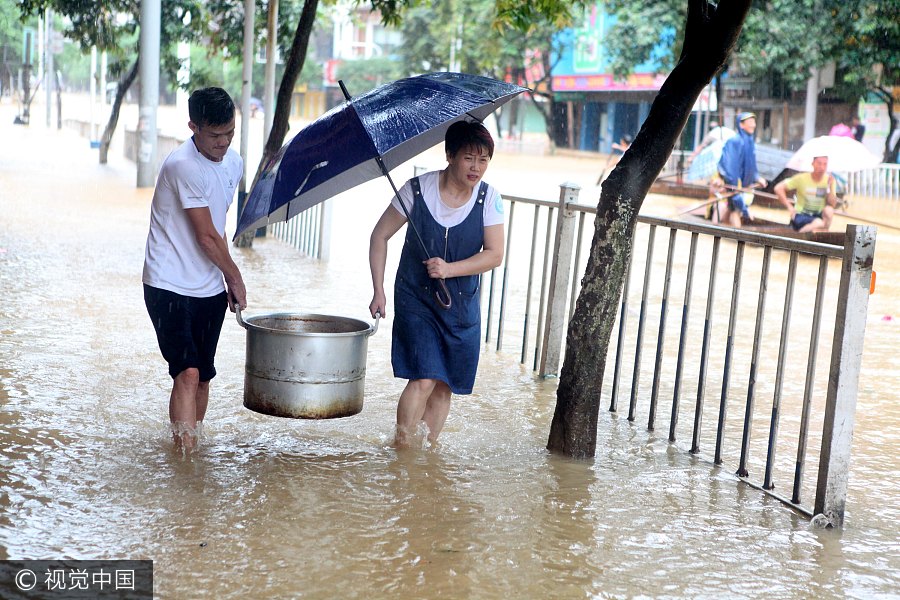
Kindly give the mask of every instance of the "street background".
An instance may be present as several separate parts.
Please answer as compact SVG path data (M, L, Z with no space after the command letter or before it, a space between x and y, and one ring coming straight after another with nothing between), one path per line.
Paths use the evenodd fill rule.
M544 450L555 401L555 380L540 380L513 355L484 351L475 394L455 402L438 450L398 452L390 448L396 399L404 383L390 377L390 322L369 340L365 408L353 418L315 422L275 419L242 408L245 331L228 315L220 343L204 442L198 453L186 459L171 452L166 410L170 385L142 299L140 277L152 189L135 189L135 167L114 150L103 166L86 140L70 131L45 128L41 108L34 107L31 127L11 125L16 107L0 103L0 463L0 558L153 558L156 593L163 598L310 597L582 598L587 596L650 597L892 598L900 587L898 468L900 417L896 355L898 252L897 232L879 231L876 271L886 291L872 296L844 531L817 530L778 502L736 481L731 472L708 465L622 417L600 412L597 458L579 462L552 457ZM273 238L257 239L252 249L231 249L249 289L249 312L317 312L364 318L371 294L366 257L368 232L388 200L387 184L375 181L336 199L332 259L315 262ZM508 195L556 199L563 180L583 184L586 203L596 203L597 159L497 154L486 177ZM650 197L644 211L675 213L672 200ZM412 162L434 168L444 166L439 148ZM398 182L413 174L411 163L397 170ZM897 210L889 206L878 218L893 219ZM135 126L124 113L119 127Z

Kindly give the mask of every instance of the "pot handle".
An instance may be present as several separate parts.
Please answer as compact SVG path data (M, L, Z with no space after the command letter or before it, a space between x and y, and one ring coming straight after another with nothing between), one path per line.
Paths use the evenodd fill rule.
M375 322L373 327L369 333L367 333L367 337L374 335L377 332L380 320L382 316L380 312L376 312L375 318Z
M235 302L235 309L236 319L239 325L245 329L249 329L248 325L245 322L242 318L241 313L241 309L239 305Z

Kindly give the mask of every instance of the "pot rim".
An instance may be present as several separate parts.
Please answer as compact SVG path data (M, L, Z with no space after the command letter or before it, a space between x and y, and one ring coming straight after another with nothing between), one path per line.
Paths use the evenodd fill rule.
M376 332L378 325L378 318L373 325L352 317L314 313L305 313L283 312L254 315L246 319L242 317L241 310L236 308L236 317L239 324L246 329L268 334L305 337L350 337L363 336L368 337ZM359 330L347 332L316 332L294 331L265 327L254 322L258 320L283 317L299 318L304 320L321 321L339 321L361 326Z

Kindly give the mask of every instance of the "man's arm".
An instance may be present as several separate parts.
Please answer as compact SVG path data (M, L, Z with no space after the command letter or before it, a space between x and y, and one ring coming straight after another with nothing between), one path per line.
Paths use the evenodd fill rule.
M230 255L226 239L219 235L213 223L208 207L200 207L185 209L192 226L198 244L205 254L223 273L228 291L228 301L229 307L233 313L236 304L242 308L247 307L245 286L240 272Z
M774 191L780 203L789 211L790 219L793 220L795 213L795 209L794 205L787 197L787 189L786 180L784 180L775 185Z
M837 208L838 200L836 194L836 181L833 175L829 173L828 176L828 180L826 197L826 201L828 205L834 207L832 208Z

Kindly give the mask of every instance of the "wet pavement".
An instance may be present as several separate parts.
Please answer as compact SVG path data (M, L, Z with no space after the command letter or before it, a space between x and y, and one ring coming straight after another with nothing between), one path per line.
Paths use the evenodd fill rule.
M230 316L223 330L204 445L189 459L173 453L165 425L169 383L143 303L140 276L152 189L135 190L134 166L113 153L110 165L100 166L87 141L71 132L12 126L11 106L0 104L0 435L0 558L144 558L153 560L157 598L307 597L312 598L506 598L657 597L888 598L900 588L900 535L897 483L900 412L893 359L863 376L845 530L820 531L776 501L736 481L731 472L712 467L621 417L600 414L597 459L578 463L549 456L544 447L555 400L555 381L540 381L511 354L484 352L476 393L455 403L439 449L399 452L389 448L396 398L403 384L389 376L389 321L369 342L365 407L355 418L314 422L264 417L241 407L245 333ZM256 241L253 249L232 250L249 286L250 313L298 310L363 318L371 295L364 248L371 214L381 213L383 189L367 184L338 203L353 206L337 224L332 261L321 264L270 238ZM509 195L556 197L560 180L581 181L588 191L597 164L586 159L497 156L490 174ZM898 331L886 317L897 317L895 271L876 264L888 292L872 300L873 354L889 356ZM897 236L884 235L885 257L896 257ZM421 160L440 167L440 153L431 152Z

